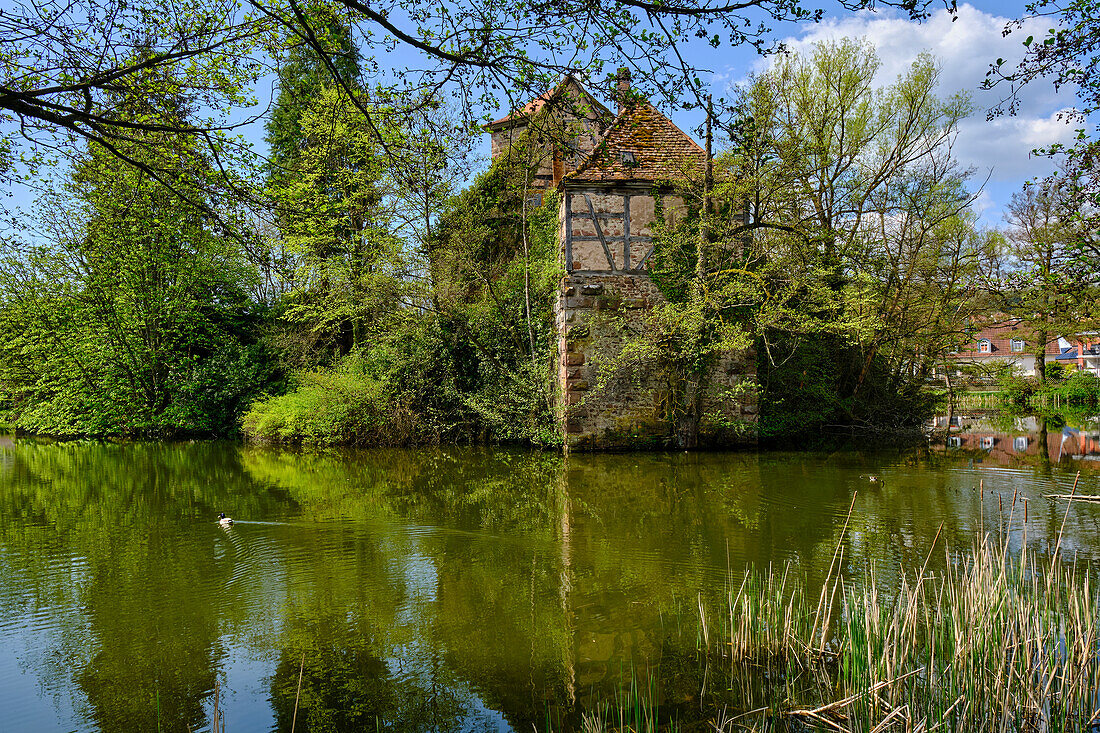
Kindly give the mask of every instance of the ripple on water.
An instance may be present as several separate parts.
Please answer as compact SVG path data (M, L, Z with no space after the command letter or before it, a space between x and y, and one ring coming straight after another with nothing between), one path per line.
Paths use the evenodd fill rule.
M1015 490L1030 502L1028 543L1047 541L1065 514L1065 503L1042 499L1044 493L1068 493L1074 474L980 464L961 466L870 455L772 454L571 458L569 470L543 481L555 458L533 455L537 468L524 473L525 456L495 463L476 451L430 462L413 451L339 458L278 453L277 460L244 462L236 446L178 448L168 464L150 447L79 448L97 461L91 468L61 465L55 474L17 485L0 481L0 502L31 508L0 517L14 531L0 535L0 704L14 725L29 730L86 726L76 709L109 710L129 687L147 685L142 665L107 647L140 632L152 640L143 650L166 649L173 695L190 711L211 709L212 680L219 680L234 732L266 728L291 705L302 648L318 655L306 678L312 700L371 706L361 690L384 690L376 698L418 700L436 688L506 726L531 730L519 711L572 681L593 690L637 657L670 661L691 657L699 595L717 610L731 574L792 561L821 576L842 539L845 571L857 576L873 562L923 561L939 525L955 540L967 541L980 522L994 523L998 496L1006 506ZM1081 505L1068 514L1066 550L1094 552L1100 506ZM248 519L224 530L210 520L212 505ZM140 530L119 528L106 507L124 507ZM19 467L1 478L50 471L15 455ZM136 454L157 481L147 485L132 471ZM149 706L153 690L143 687L130 703ZM846 537L840 535L855 491L859 494ZM1088 476L1078 490L1097 494L1096 476ZM220 467L215 483L202 470L211 461ZM73 476L95 476L95 486L74 483Z

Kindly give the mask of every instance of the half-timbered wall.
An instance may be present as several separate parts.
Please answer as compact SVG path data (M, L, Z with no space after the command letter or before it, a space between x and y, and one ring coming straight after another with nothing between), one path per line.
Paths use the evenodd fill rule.
M565 191L559 214L562 226L563 264L568 272L603 272L642 273L648 271L648 262L653 250L657 200L652 191L622 192L592 190ZM679 197L664 197L661 202L665 223L674 225L678 217L683 216L684 204Z

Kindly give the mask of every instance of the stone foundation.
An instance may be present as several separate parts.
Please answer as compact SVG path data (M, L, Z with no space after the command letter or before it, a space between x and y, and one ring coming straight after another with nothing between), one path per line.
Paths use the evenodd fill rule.
M565 443L568 450L595 450L661 448L675 446L677 428L669 418L670 387L664 374L653 364L641 358L619 361L613 372L608 368L620 358L625 345L642 333L648 310L665 298L647 274L618 272L586 273L573 272L562 279L556 311L558 342L558 383ZM726 355L715 365L703 398L704 418L700 425L699 444L703 446L741 445L755 441L752 428L757 417L754 398L737 393L742 382L755 376L755 356L750 352Z

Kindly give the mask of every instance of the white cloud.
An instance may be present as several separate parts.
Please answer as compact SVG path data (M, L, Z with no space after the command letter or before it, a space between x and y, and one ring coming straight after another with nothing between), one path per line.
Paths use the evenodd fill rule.
M977 196L973 204L973 209L980 217L986 212L992 209L996 209L997 206L989 190L983 189Z
M1058 119L1058 112L1073 106L1076 100L1072 89L1055 90L1051 83L1040 79L1021 90L1018 115L986 121L986 114L1007 92L1007 88L979 89L992 62L999 57L1014 65L1023 55L1022 41L1030 35L1044 36L1051 19L1032 20L1006 37L1002 32L1010 19L982 11L964 3L959 8L955 22L945 10L918 24L891 13L866 11L825 21L784 42L791 51L807 51L815 42L843 37L864 38L874 45L882 64L876 82L885 86L905 72L920 52L931 52L941 65L940 94L947 95L961 90L970 94L975 113L962 123L954 152L963 165L976 167L978 179L984 180L991 170L990 185L1001 192L1016 188L1025 180L1048 173L1051 161L1031 155L1032 149L1072 139L1075 126ZM757 70L772 62L768 58L757 61ZM999 212L991 210L985 214L992 219L999 218Z
M955 145L956 156L963 165L975 167L983 178L992 169L992 178L999 181L1020 181L1049 172L1053 163L1048 159L1033 155L1032 150L1058 142L1069 143L1075 135L1074 128L1058 118L1056 112L1046 116L1030 116L1002 117L989 121L982 117L972 117L962 122Z

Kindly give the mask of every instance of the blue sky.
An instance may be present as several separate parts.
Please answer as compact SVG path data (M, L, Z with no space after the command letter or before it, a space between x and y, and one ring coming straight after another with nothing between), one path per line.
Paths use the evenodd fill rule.
M865 38L875 46L882 63L878 81L885 86L897 78L923 50L930 52L942 63L940 95L969 91L974 109L972 116L962 123L953 151L962 165L974 168L973 189L985 184L977 204L984 225L1003 225L1003 207L1026 180L1047 174L1052 168L1049 160L1032 155L1032 150L1059 141L1068 142L1074 137L1074 127L1058 119L1059 111L1075 106L1073 89L1056 90L1048 81L1034 83L1023 90L1019 115L987 121L987 110L998 102L1004 90L981 91L980 86L991 62L1000 57L1013 62L1023 55L1022 41L1032 34L1041 38L1050 26L1050 20L1033 21L1006 37L1002 33L1008 21L1023 14L1024 2L973 2L960 5L956 21L942 8L921 24L909 20L903 14L890 10L833 13L819 24L788 24L776 30L775 36L793 50L805 49L818 40L843 37ZM758 55L749 48L724 48L716 51L701 43L693 49L695 62L712 70L709 79L715 97L726 93L753 71L765 68L772 60ZM701 120L701 114L665 109L683 130L695 129ZM487 145L481 146L482 155L488 155Z
M1037 22L1004 38L1002 32L1007 22L1023 13L1025 3L978 1L961 5L956 22L941 8L923 23L914 23L892 9L851 13L823 3L830 13L818 24L784 24L776 28L774 37L794 49L803 49L818 40L847 36L865 38L875 45L882 64L879 81L884 85L894 80L921 51L929 51L942 62L941 95L963 90L971 94L975 113L962 124L954 150L962 164L975 168L974 187L988 179L978 203L983 223L993 226L1001 225L1003 207L1026 180L1048 173L1052 164L1031 154L1032 149L1073 138L1073 128L1056 119L1059 111L1073 106L1075 101L1072 88L1056 92L1048 82L1035 83L1024 90L1019 115L986 121L986 110L998 101L1001 91L983 92L978 88L990 63L999 56L1012 61L1022 56L1022 40L1030 34L1042 37L1050 22ZM692 62L711 71L703 76L717 97L725 94L750 73L772 62L747 47L711 49L703 40L684 49ZM399 50L379 61L390 61L394 75L421 64L406 50ZM665 109L682 129L692 130L701 122L701 114ZM252 110L240 110L236 119L268 106L274 78L268 77L257 90L260 106ZM241 131L245 138L262 151L262 123L254 123ZM489 148L487 134L476 148L478 168L488 164ZM34 197L25 191L13 191L15 205L31 206ZM500 110L485 110L492 117L506 111L507 103L502 100Z

